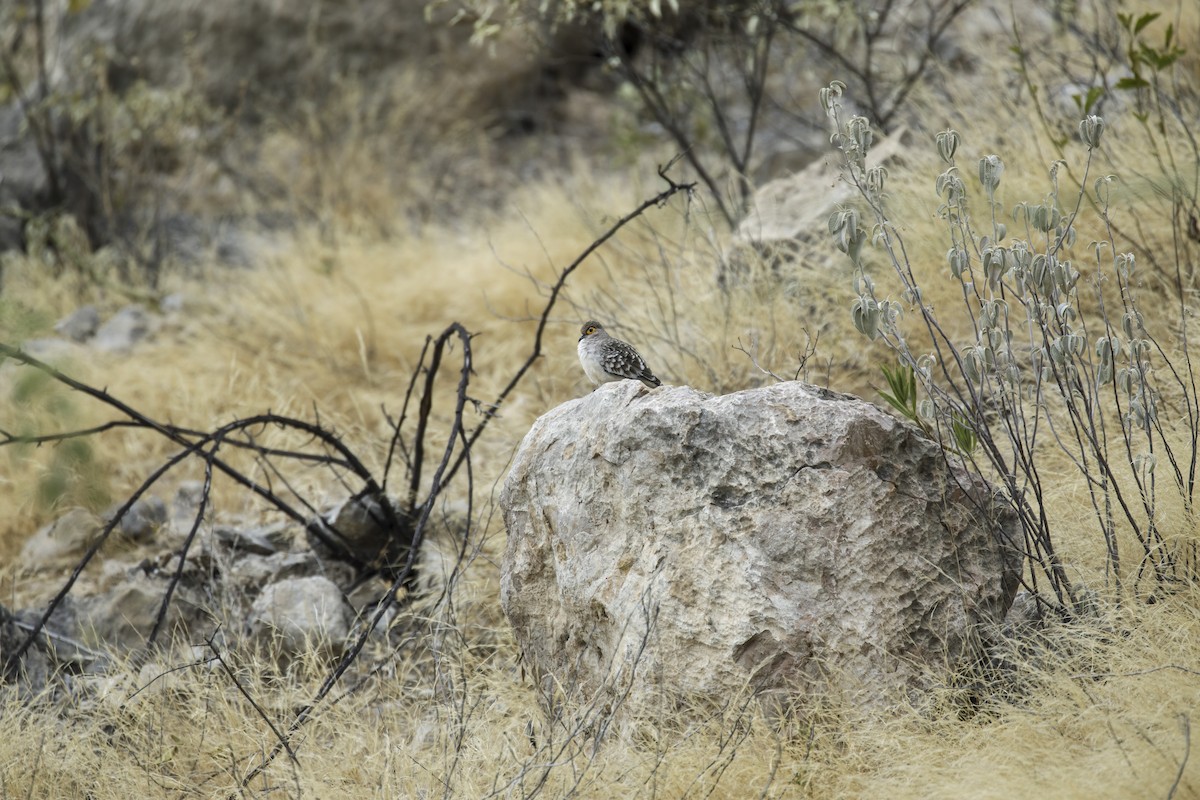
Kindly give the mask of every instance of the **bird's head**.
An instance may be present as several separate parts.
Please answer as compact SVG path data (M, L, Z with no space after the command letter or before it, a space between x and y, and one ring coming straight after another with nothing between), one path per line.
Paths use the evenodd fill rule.
M602 325L598 322L594 320L586 321L581 328L580 339L581 340L589 336L595 335L604 331Z

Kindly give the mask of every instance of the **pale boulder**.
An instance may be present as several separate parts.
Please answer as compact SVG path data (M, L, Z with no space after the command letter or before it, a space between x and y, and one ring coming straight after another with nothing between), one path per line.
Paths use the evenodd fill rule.
M748 212L733 234L733 241L738 244L769 245L796 240L805 241L827 234L827 220L832 213L855 199L857 190L843 179L841 167L836 154L815 161L800 171L767 182L755 192ZM891 164L904 153L904 142L909 138L907 129L902 129L875 143L867 155L867 167Z
M509 536L501 576L501 602L533 674L586 699L644 708L690 700L722 703L746 687L784 702L833 687L880 700L910 694L978 653L978 632L1002 620L1016 592L1021 564L1018 520L989 484L947 464L939 448L919 431L860 399L793 382L716 397L683 386L646 391L637 382L621 381L559 406L536 421L518 450L500 497Z

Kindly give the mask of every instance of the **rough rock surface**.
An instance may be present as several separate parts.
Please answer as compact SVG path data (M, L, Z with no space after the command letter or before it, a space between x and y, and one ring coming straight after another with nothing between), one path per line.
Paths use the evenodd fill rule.
M337 585L323 576L285 579L267 586L254 602L248 619L251 635L261 641L269 641L276 636L285 652L300 652L313 646L339 650L348 640L355 615Z
M55 326L55 331L73 341L82 343L95 334L100 324L100 316L97 307L89 304L81 307L59 321Z
M984 482L948 468L936 445L915 429L861 400L796 382L715 397L682 386L646 391L634 381L608 384L539 418L522 443L500 496L509 537L501 577L501 600L529 665L566 687L618 697L628 690L631 704L689 698L720 700L745 687L789 697L823 685L882 697L923 687L929 670L973 655L977 625L1001 621L1015 594L1022 557L1006 543L1018 535L1017 519Z
M44 686L52 670L52 666L44 651L44 646L34 646L27 649L21 658L6 671L8 656L16 651L25 637L25 632L13 614L0 604L0 687L9 679L18 678L17 684L27 698L34 695Z
M309 543L314 551L327 558L337 558L342 551L364 563L404 563L408 545L406 531L397 531L388 524L388 510L372 496L360 494L340 501L323 514L312 519L306 528ZM391 511L393 518L401 517L401 512L393 506Z
M95 332L93 346L101 351L114 352L128 352L140 341L148 337L160 321L156 316L149 314L141 305L133 304L122 308Z
M160 497L148 495L134 503L119 521L118 528L122 534L132 540L141 541L149 540L167 522L168 516L166 504ZM111 520L122 504L116 504L105 516L106 521Z
M39 156L34 138L27 134L24 123L24 115L18 102L10 102L0 107L0 209L36 207L49 191L49 180ZM17 214L0 214L0 252L24 247L23 222Z
M73 508L57 519L44 526L24 543L19 559L23 568L35 570L59 566L62 559L79 555L93 542L101 530L101 522L95 515L83 508Z
M90 646L111 648L118 652L128 652L143 646L154 627L162 602L164 591L164 581L135 572L126 576L106 593L76 601L75 635ZM177 591L164 619L168 638L177 629L202 629L202 621L207 621L198 594L185 585Z
M792 174L768 182L756 190L750 210L735 232L733 238L738 243L768 244L797 239L802 240L826 234L828 217L840 206L849 203L858 194L854 188L840 178L841 173L836 154L831 154ZM906 128L874 144L867 158L869 166L889 164L902 154L904 141L908 136Z

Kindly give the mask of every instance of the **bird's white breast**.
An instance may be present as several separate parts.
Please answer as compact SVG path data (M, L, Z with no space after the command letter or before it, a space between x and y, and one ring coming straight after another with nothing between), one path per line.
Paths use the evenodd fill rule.
M618 378L608 373L603 367L597 348L590 346L591 342L586 337L579 341L577 348L580 361L585 373L589 380L596 384L617 380Z

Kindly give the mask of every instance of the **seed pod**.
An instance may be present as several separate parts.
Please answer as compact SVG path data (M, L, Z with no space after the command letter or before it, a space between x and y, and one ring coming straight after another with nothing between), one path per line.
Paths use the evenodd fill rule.
M866 171L865 176L868 191L873 195L878 196L883 194L884 185L888 175L887 168L880 166L876 166Z
M834 109L839 105L838 100L841 96L845 88L845 84L840 81L834 80L827 87L823 87L819 92L820 103L827 114L831 114Z
M1080 138L1089 149L1095 149L1099 144L1105 125L1104 119L1096 115L1089 115L1082 120L1079 125Z
M979 178L981 183L990 196L994 193L1000 182L1000 178L1004 170L1004 164L998 155L993 154L984 157L979 162Z
M872 340L878 337L879 311L877 304L868 298L860 298L854 301L852 308L852 316L855 328Z
M1098 361L1097 380L1099 385L1105 385L1112 381L1114 373L1114 347L1108 337L1100 337L1096 343L1096 352Z
M936 144L939 155L947 164L952 164L954 155L960 142L960 138L959 133L951 129L936 134Z

